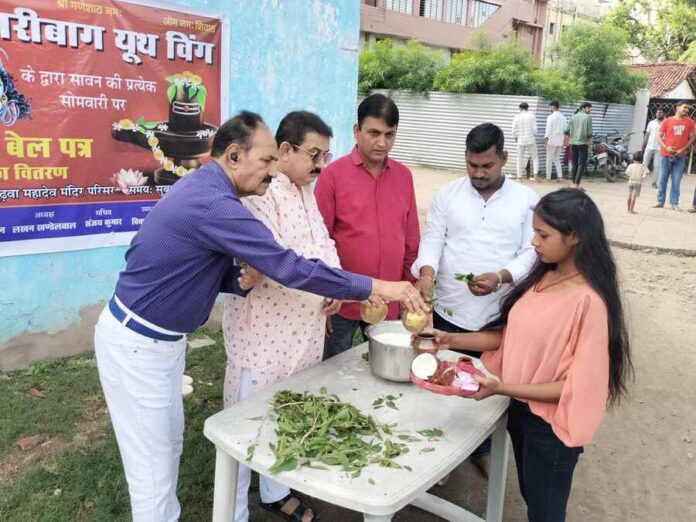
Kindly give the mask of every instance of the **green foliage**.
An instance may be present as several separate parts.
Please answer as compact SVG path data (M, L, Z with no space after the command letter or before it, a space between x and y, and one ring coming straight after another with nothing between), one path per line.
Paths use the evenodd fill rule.
M688 49L679 57L679 61L687 63L696 64L696 40L690 44Z
M696 2L692 0L622 0L604 17L607 24L624 32L630 45L640 50L644 57L650 60L675 60L685 53L696 39Z
M557 70L551 69L538 69L531 54L514 43L507 43L493 47L488 51L463 51L454 56L449 65L437 73L434 85L437 90L450 92L517 95L536 95L567 101L582 98L584 94L580 85Z
M449 64L436 74L434 85L436 90L451 92L467 93L523 95L532 95L536 93L532 80L532 74L536 67L531 54L513 43L507 43L492 48L490 52L480 51L463 51L453 56Z
M577 24L569 27L563 32L560 43L551 51L559 59L565 77L573 79L582 86L586 99L609 102L627 102L632 100L636 89L647 84L647 77L643 74L630 72L622 64L627 57L627 36L623 31L606 24L593 25L587 24Z
M560 101L572 101L586 98L581 84L570 77L558 69L542 69L534 72L532 78L537 90L536 94L548 100L556 99Z
M443 59L437 52L429 49L415 40L408 41L406 45L394 45L392 41L388 39L374 43L368 46L361 52L359 60L359 92L367 92L373 89L394 89L419 92L426 92L432 89L433 81L436 71L443 65Z

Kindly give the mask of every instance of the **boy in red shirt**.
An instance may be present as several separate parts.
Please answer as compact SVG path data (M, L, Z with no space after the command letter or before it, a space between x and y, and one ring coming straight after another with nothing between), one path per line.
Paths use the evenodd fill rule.
M661 125L657 136L657 140L660 147L661 174L658 183L657 203L653 208L663 208L666 200L666 190L668 181L671 177L670 207L674 210L680 210L678 206L680 193L680 184L685 168L687 154L696 138L696 127L693 120L688 117L690 106L687 101L677 103L675 116L667 118Z

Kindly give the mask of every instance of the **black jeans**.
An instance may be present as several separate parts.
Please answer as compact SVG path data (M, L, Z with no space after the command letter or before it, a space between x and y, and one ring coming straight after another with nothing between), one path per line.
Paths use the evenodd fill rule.
M532 413L526 403L512 399L508 412L507 429L511 439L517 468L520 491L527 505L527 514L529 522L565 522L566 507L571 489L573 473L579 456L583 451L582 447L569 448L562 443L554 433L550 425L540 417Z
M363 321L344 318L336 314L331 317L332 321L332 332L329 336L325 338L323 360L326 360L347 350L352 347L352 342L358 328L360 328L364 338L365 328L369 325Z
M571 176L574 184L579 185L581 180L587 169L588 153L588 145L571 145L572 161L572 167Z
M433 327L439 330L452 333L470 333L472 330L467 330L457 326L447 320L435 312L433 312ZM490 455L491 449L491 438L489 437L472 453L471 457L476 458L481 458ZM475 358L480 358L481 353L473 351L456 349L456 351Z

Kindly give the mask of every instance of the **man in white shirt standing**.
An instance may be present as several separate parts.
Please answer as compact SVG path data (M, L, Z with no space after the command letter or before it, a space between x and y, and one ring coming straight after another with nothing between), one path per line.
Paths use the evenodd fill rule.
M486 122L472 129L466 137L466 161L468 177L462 177L446 185L436 194L430 207L417 258L412 268L413 275L419 279L414 284L425 298L429 298L433 285L437 282L433 307L434 328L450 332L465 332L478 331L498 316L503 288L525 276L537 258L531 243L534 233L532 226L532 210L539 198L531 189L506 179L502 172L508 156L504 148L504 135L500 127ZM487 470L490 444L484 444L472 454L472 460L483 471ZM475 274L468 282L457 279L457 274ZM481 354L470 352L475 358Z
M549 103L551 113L547 118L544 140L546 152L546 177L547 181L552 181L552 168L555 164L557 176L554 181L559 182L562 177L561 155L565 139L565 131L567 124L567 120L559 110L560 106L558 100L554 100Z
M652 171L653 175L652 180L652 187L656 188L659 181L661 158L659 151L659 144L657 141L657 136L660 126L664 120L665 114L663 109L657 109L656 114L656 118L652 120L648 123L644 132L644 136L643 145L644 149L643 164Z
M516 168L517 180L520 181L524 179L523 172L526 165L528 155L530 155L533 163L533 170L532 181L538 181L539 162L536 144L537 125L535 115L528 111L529 106L525 101L519 104L520 113L514 117L512 124L512 134L517 143L517 159Z

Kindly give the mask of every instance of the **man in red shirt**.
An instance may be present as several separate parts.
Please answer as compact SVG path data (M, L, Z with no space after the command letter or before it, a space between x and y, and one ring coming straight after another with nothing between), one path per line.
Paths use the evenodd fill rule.
M687 154L696 138L696 128L693 120L688 117L690 106L687 101L677 103L675 116L665 119L661 125L657 137L660 148L661 161L660 176L658 183L657 203L653 208L663 208L666 200L666 190L668 181L671 177L670 207L674 210L679 210L680 183L685 169Z
M350 153L329 164L319 176L315 190L316 201L330 235L335 242L342 269L391 281L414 281L410 268L417 256L420 236L412 174L406 166L388 157L395 140L399 118L398 108L391 99L381 94L374 94L362 101L357 110L357 123L353 129L356 145ZM366 325L360 321L359 303L345 303L327 326L328 336L325 343L324 358L329 358L351 347L353 337L358 327L363 329ZM388 319L398 319L399 303L393 302L388 305Z

